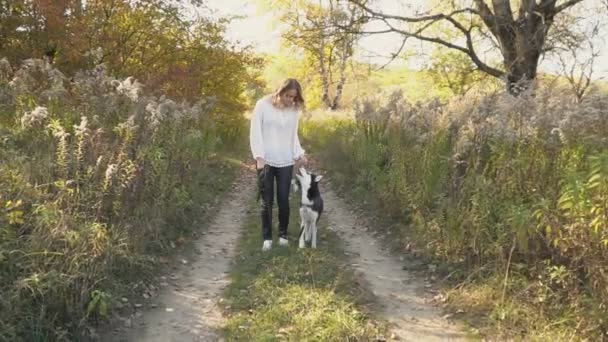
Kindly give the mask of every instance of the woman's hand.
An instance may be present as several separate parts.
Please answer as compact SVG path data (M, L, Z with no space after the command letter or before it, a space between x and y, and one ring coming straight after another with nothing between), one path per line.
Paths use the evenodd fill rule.
M296 169L299 169L300 166L302 166L306 165L308 161L306 157L304 155L297 159L296 160Z
M264 159L260 157L259 157L257 158L256 159L256 167L259 171L260 170L264 168L266 164Z

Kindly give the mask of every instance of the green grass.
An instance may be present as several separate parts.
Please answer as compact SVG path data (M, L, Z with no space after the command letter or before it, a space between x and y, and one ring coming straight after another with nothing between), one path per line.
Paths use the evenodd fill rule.
M490 337L499 340L554 341L577 341L582 339L573 328L584 321L586 307L581 305L575 307L555 305L539 310L538 305L533 305L528 297L539 286L516 274L515 270L511 270L508 290L503 302L501 298L504 288L504 272L493 270L489 267L472 270L460 265L446 264L421 249L417 249L414 257L404 250L404 246L413 239L405 223L390 215L377 199L358 191L361 187L348 182L355 176L345 174L334 168L329 173L333 183L344 198L350 199L346 204L357 211L366 211L366 216L375 218L376 225L370 225L379 233L382 240L395 253L402 254L405 258L418 261L409 271L414 272L425 272L427 263L438 266L435 274L438 278L437 284L447 299L444 309L466 325L470 332L469 338ZM332 164L327 160L326 165Z
M526 264L521 255L514 254L513 262L507 263L509 246L505 247L505 259L487 259L480 266L460 261L450 261L433 253L427 242L416 235L416 222L407 201L394 199L411 199L398 193L390 194L397 186L387 187L389 181L401 180L401 174L391 179L381 178L385 170L370 172L378 165L377 147L372 144L345 143L347 134L356 135L356 131L346 124L341 127L339 121L326 121L322 123L304 124L304 142L324 166L337 189L344 194L351 209L366 212L364 216L374 220L373 229L387 241L395 253L400 253L405 259L414 258L423 265L431 263L437 266L435 276L442 293L446 299L445 308L454 318L466 323L474 334L494 340L557 341L600 340L606 319L605 308L587 294L561 279L573 279L570 274L562 275L555 270L547 272L544 264ZM376 191L370 191L368 179L374 180ZM421 179L428 174L422 173L415 178ZM429 208L417 202L418 207ZM507 274L505 264L510 266ZM500 241L496 241L494 246L499 246ZM416 266L414 271L423 270ZM403 177L410 176L404 172Z
M86 247L72 248L68 246L49 251L28 243L26 239L2 240L3 235L10 227L0 226L0 341L86 341L87 327L98 324L104 329L110 324L123 324L112 322L114 314L129 315L133 309L129 304L120 309L116 305L122 297L141 300L141 289L135 286L141 282L150 283L160 271L174 264L174 258L191 249L193 233L205 227L205 222L214 212L214 202L225 194L241 169L243 164L238 161L241 153L233 152L234 158L213 156L198 165L198 169L191 179L189 195L191 205L183 209L188 215L179 226L166 224L158 228L160 238L143 241L141 248L120 248L125 245L134 245L139 242L126 238L115 244L116 239L101 246L109 252L118 251L123 253L115 257L95 258L83 251ZM89 295L81 290L79 279L90 279L95 282L94 290L101 295L97 306L90 306ZM45 198L33 191L29 185L23 185L21 198L27 203L44 203ZM89 228L73 226L72 244L87 243L90 235ZM35 241L49 238L46 230L38 228L27 237ZM20 273L15 264L3 257L9 255L8 251L20 257L18 267L26 269ZM163 224L142 219L133 229L145 229L148 224ZM10 183L5 183L0 178L0 188ZM26 271L33 273L26 278ZM101 239L107 235L98 235ZM107 309L107 315L101 313Z
M261 252L262 241L257 203L252 207L246 225L246 231L240 242L236 265L231 272L232 283L225 291L225 305L230 317L224 332L228 341L365 341L374 340L385 333L385 325L370 316L369 306L373 306L372 294L357 283L354 272L344 265L346 261L337 236L328 229L323 218L320 224L317 250L307 248L300 251L297 247L297 235L299 231L297 206L293 201L289 230L291 246L282 248L276 242L270 252Z

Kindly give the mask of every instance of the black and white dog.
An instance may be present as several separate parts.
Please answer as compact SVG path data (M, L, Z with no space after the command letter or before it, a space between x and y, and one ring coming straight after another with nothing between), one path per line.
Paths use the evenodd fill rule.
M311 242L311 247L316 249L317 243L317 224L323 211L323 201L321 197L318 184L324 176L308 173L304 167L300 167L299 174L296 172L296 178L292 180L293 192L300 190L302 195L300 207L301 229L299 236L299 248L305 248L305 242Z

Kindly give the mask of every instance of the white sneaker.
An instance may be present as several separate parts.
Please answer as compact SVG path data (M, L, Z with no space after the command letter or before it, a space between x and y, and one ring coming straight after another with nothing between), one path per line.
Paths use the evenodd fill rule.
M264 240L263 246L262 249L263 251L267 251L271 249L273 240Z
M283 238L279 238L279 245L282 246L288 246L289 242L288 244L288 239Z

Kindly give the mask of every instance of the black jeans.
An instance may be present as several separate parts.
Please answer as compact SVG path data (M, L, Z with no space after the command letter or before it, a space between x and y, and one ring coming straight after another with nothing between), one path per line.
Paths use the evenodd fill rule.
M261 200L261 209L262 231L264 240L272 240L272 213L274 194L274 184L276 178L277 192L276 190L279 213L279 237L287 239L287 231L289 220L289 214L290 210L289 203L289 192L290 190L293 166L277 167L267 165L262 169L257 171L259 188Z

